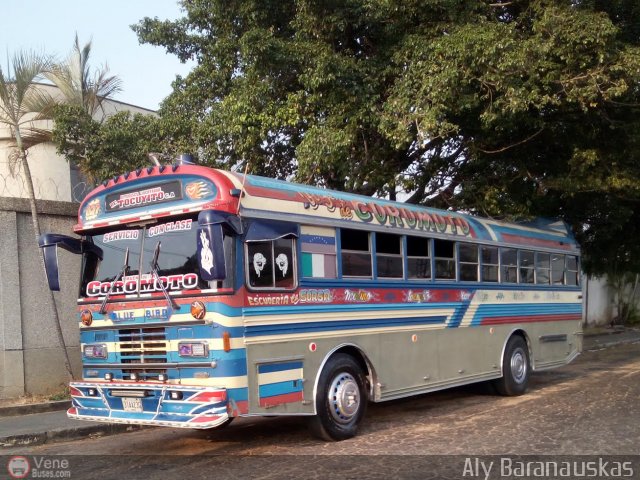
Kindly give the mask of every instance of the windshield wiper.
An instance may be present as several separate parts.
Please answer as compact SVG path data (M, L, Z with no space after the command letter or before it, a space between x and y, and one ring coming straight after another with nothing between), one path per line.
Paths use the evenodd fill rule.
M122 268L111 284L109 290L106 294L104 298L100 308L99 313L104 314L106 313L106 305L109 298L112 292L117 281L124 277L128 273L129 267L129 248L127 247L125 251L124 259L124 263Z
M160 251L161 244L160 240L156 245L151 263L152 272L155 276L155 280L159 286L161 290L171 309L180 310L180 306L171 298L166 288L160 280L160 276L158 272L158 259Z

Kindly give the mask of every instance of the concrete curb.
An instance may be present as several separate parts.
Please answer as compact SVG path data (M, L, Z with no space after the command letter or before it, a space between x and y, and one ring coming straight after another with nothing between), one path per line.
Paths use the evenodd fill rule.
M636 343L640 342L640 337L636 338L614 339L610 341L602 342L588 342L588 345L585 345L585 350L593 350L607 348L622 345Z
M19 405L15 405L3 407L0 407L0 417L17 416L38 413L42 413L55 411L66 410L71 407L71 400L63 400L61 401L56 401Z
M594 333L585 332L583 349L588 350L601 349L621 345L635 343L640 341L640 329L634 328L619 328L609 331Z
M62 442L66 441L99 437L140 430L147 427L136 425L106 424L93 424L85 426L57 429L49 431L15 435L11 435L4 437L0 437L0 449L13 447L42 445L48 443Z

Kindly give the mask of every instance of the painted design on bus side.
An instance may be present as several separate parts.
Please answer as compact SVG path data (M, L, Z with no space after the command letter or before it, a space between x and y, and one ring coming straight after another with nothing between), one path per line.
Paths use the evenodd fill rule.
M305 200L304 204L305 208L310 208L317 210L319 206L324 206L331 213L332 213L339 209L341 216L346 219L351 219L353 216L352 212L353 208L350 202L329 196L322 196L303 192L299 192Z
M253 266L257 276L260 277L263 270L266 264L267 260L265 256L261 253L259 252L254 254L253 259Z
M104 234L102 239L103 243L108 243L121 240L135 240L139 238L139 230L119 230L121 231L110 232Z
M285 277L287 273L288 269L289 262L287 257L283 252L276 257L276 264L282 274L282 277Z
M330 289L301 289L299 293L299 297L300 303L311 304L326 304L334 302L334 295Z
M140 281L140 293L148 293L162 291L161 284L168 290L188 290L197 288L199 278L196 274L191 273L180 275L161 276L157 279L149 274L143 275ZM129 276L120 281L115 282L111 291L112 294L134 294L138 293L138 276ZM110 290L113 282L108 282L92 281L87 284L86 292L88 297L94 297L106 295Z
M153 237L168 233L180 231L186 231L191 230L192 226L192 222L191 218L186 220L183 220L156 225L149 228L148 227L147 234L148 237Z
M366 290L354 290L344 289L344 300L348 302L362 303L366 303L377 300L377 294Z
M180 181L171 181L163 184L149 187L141 190L132 190L111 194L106 196L106 200L107 212L123 210L180 199L182 198L181 185Z
M473 293L469 291L460 291L460 301L470 301L472 298L473 297Z
M425 303L429 302L432 298L432 294L430 290L426 290L416 291L410 290L405 293L404 301L411 303Z
M185 192L188 198L195 200L201 199L212 195L213 193L212 189L206 182L202 181L196 181L187 184L185 188Z
M90 221L95 219L100 215L101 211L100 199L97 198L90 201L87 205L84 212L84 217L86 221Z
M248 304L251 306L272 306L295 305L299 304L299 296L296 292L291 294L281 294L259 295L248 295L247 298Z
M382 205L375 202L365 202L357 200L344 200L329 196L316 195L305 192L300 192L305 208L317 210L320 206L324 206L328 212L332 213L339 209L342 219L352 219L354 214L360 221L367 223L375 221L381 225L397 226L397 227L445 233L468 236L472 234L471 226L466 219L444 213L417 212L407 208L399 208L392 205Z
M210 247L210 243L206 233L204 230L200 232L200 239L202 248L200 253L201 263L201 268L211 275L211 270L213 267L213 253Z
M135 320L138 316L142 316L144 319L149 320L154 319L167 320L170 316L169 310L166 308L148 308L141 312L134 310L124 310L109 312L108 318L115 323L119 322ZM143 315L136 315L137 313L141 313Z

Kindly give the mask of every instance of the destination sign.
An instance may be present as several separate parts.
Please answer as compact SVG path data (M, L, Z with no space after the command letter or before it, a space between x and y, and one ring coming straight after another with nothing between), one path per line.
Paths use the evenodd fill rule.
M169 181L161 184L151 185L144 188L139 188L113 193L106 196L106 212L120 211L150 205L163 203L182 199L182 186L180 181Z

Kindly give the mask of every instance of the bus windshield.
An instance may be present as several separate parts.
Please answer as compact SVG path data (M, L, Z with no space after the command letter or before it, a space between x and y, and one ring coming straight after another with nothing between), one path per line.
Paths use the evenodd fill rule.
M128 228L89 236L85 238L101 249L104 257L101 261L94 255L86 253L83 262L81 288L80 296L86 298L98 298L107 295L142 294L162 291L162 285L168 292L183 292L187 294L189 290L200 290L212 288L210 284L200 278L197 254L197 221L192 219L183 219L142 227ZM157 270L159 281L155 277L151 263L154 251L159 242L160 246ZM112 285L113 281L124 271L118 280ZM125 259L128 249L128 260L125 266Z

